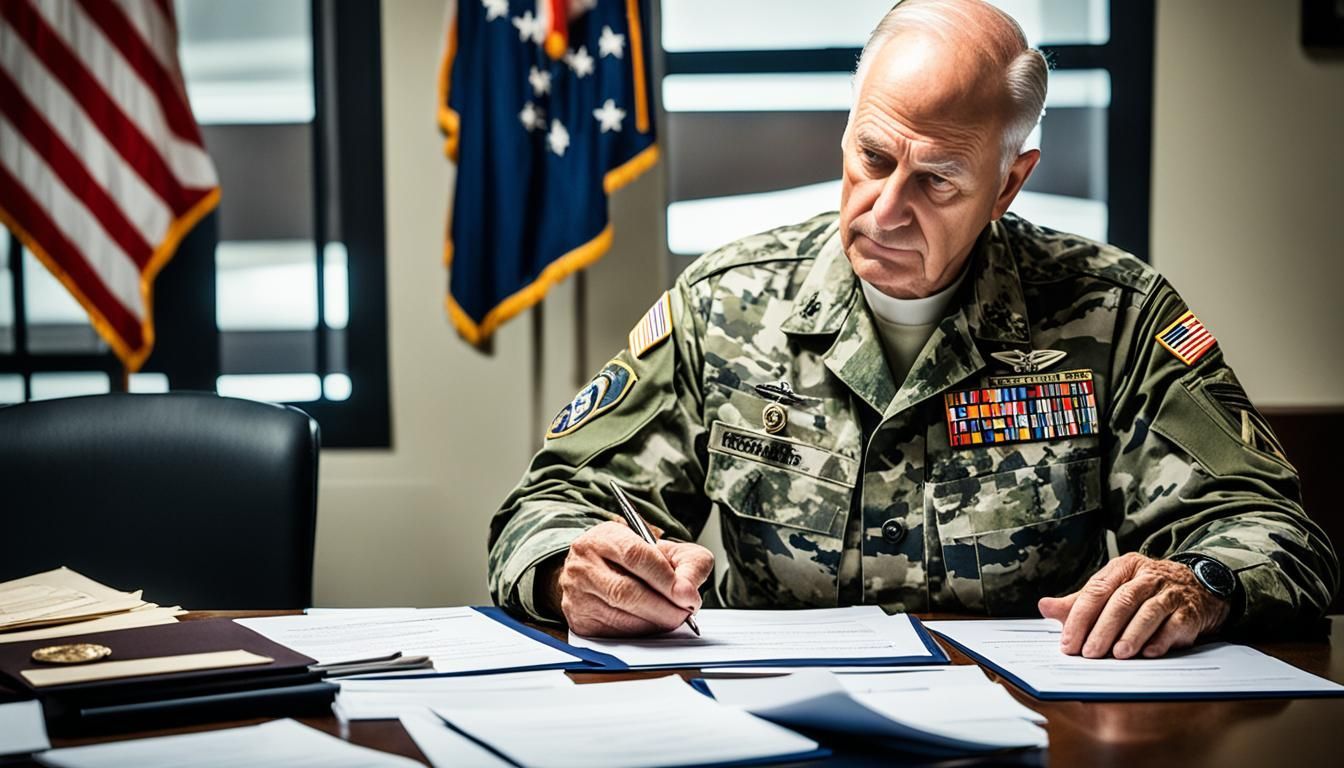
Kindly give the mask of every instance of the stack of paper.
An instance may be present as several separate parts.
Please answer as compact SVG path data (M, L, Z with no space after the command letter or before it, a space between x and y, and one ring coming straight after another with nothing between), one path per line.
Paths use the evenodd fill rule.
M704 610L695 615L702 634L697 636L684 626L662 635L632 639L587 638L570 632L569 644L605 654L631 668L682 668L715 665L874 665L946 663L947 657L913 617L903 614L888 615L878 606L859 606L844 608L804 610Z
M254 726L58 749L34 755L37 762L57 768L110 768L124 766L143 768L164 768L189 765L195 768L223 768L235 766L266 766L270 768L306 768L319 765L335 768L409 768L420 765L409 759L354 745L286 718Z
M336 664L373 658L399 652L408 656L428 656L435 674L458 674L548 668L576 668L590 665L544 634L500 621L484 611L468 607L413 610L334 611L315 614L242 619L236 622L280 644L315 659L321 664Z
M127 593L112 589L67 568L59 568L48 572L0 583L0 643L20 642L95 632L173 623L183 611L177 607L163 608L143 600L140 592Z
M485 692L510 691L520 698L528 696L532 690L572 686L573 682L559 669L526 672L470 676L419 678L383 677L339 681L340 689L332 709L343 720L395 719L405 715L423 713L436 706L451 706Z
M988 666L1037 698L1053 700L1144 700L1344 696L1344 686L1304 671L1245 646L1222 643L1213 643L1171 652L1162 658L1094 659L1064 655L1060 650L1061 625L1056 620L977 620L929 622L929 627L976 660Z
M816 742L735 708L725 707L692 689L676 676L652 679L573 686L531 691L524 697L511 692L481 693L454 705L434 707L434 712L460 731L525 768L647 768L725 764L757 760L783 762L824 756Z
M700 682L720 701L789 727L859 736L883 745L919 754L944 755L1047 746L1046 732L1038 726L1045 718L1016 701L1005 689L993 683L975 666L919 668L900 672L837 675L825 670L806 670L783 676L704 680Z

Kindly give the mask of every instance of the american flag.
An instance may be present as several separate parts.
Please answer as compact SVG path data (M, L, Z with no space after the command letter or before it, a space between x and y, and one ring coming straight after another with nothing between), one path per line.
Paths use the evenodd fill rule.
M1186 365L1192 365L1216 344L1216 340L1192 311L1187 311L1177 320L1156 336L1158 341Z
M665 291L630 332L627 340L630 353L637 358L666 338L671 332L671 307L669 294Z
M154 278L195 223L219 203L216 173L188 103L178 62L176 24L170 0L0 0L0 219L68 289L88 312L92 323L130 371L138 370L153 347L152 292Z

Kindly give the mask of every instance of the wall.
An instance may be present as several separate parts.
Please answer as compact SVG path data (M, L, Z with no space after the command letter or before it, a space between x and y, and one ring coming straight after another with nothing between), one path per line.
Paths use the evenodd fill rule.
M535 376L530 315L519 316L498 332L493 357L479 354L455 336L442 307L447 275L441 260L445 217L451 190L451 172L435 122L436 80L444 33L445 0L395 0L383 2L384 101L390 372L394 448L389 451L325 451L322 459L315 573L315 603L329 606L462 604L489 601L484 579L489 516L519 477L554 413L606 358L625 345L625 336L663 286L662 172L660 166L617 194L612 207L615 230L613 249L587 273L589 371L575 373L573 280L563 283L545 302L542 376ZM534 380L541 384L543 407L538 415L531 407Z
M534 378L530 318L521 316L499 332L493 358L482 356L457 339L441 310L445 276L439 253L452 176L434 123L435 79L442 42L444 0L396 0L383 3L384 92L391 376L395 447L389 451L327 451L323 458L314 599L321 605L430 605L484 602L485 538L489 516L520 474L551 415L575 390L572 281L557 289L545 304L541 414L530 408ZM1344 367L1339 286L1344 280L1344 141L1344 65L1307 59L1298 44L1297 3L1248 0L1158 0L1152 257L1214 330L1256 401L1273 405L1344 405ZM614 197L615 247L588 275L590 370L624 344L624 335L663 285L663 169L662 165Z
M1167 275L1218 339L1254 401L1269 406L1344 406L1344 305L1341 301L1344 268L1344 58L1324 61L1307 57L1300 45L1299 2L1254 0L1158 0L1153 169L1152 255L1155 266Z

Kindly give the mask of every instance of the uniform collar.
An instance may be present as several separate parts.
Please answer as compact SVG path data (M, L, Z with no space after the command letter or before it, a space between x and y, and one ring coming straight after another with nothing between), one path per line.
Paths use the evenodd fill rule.
M825 354L825 365L876 411L889 416L948 388L986 366L975 339L990 342L990 346L1023 345L1030 348L1030 336L1022 288L1004 228L998 221L986 227L973 249L970 271L948 314L941 321L906 379L907 387L893 381L873 318L860 296L859 285L841 245L838 231L832 232L820 248L809 274L805 277L782 329L788 334L837 336Z
M962 291L956 300L962 303L970 333L977 339L994 342L1030 346L1030 336L1022 287L1006 231L1000 221L989 223L974 247L967 281L973 286L973 292ZM859 286L843 248L837 228L826 237L794 300L790 313L780 328L788 334L829 335L840 331L852 307L859 305Z

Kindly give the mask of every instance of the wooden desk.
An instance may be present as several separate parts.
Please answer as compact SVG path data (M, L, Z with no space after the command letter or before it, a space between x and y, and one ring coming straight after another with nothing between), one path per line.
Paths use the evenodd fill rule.
M1335 763L1344 751L1344 699L1255 700L1212 702L1119 703L1039 702L1006 683L1013 695L1047 717L1050 746L1043 762L1051 766L1177 766L1184 768L1285 765L1306 766ZM1328 638L1257 645L1260 650L1314 673L1344 683L1344 615L1330 619ZM363 721L343 725L333 716L299 718L302 722L355 743L426 762L412 740L396 721ZM133 732L109 738L53 739L54 746L69 746L107 740L170 734L257 723L264 720L244 720L165 730ZM668 674L664 672L570 673L577 683L593 683ZM206 611L189 614L182 619L275 615L287 612L231 611ZM892 765L890 759L874 756L843 760L845 765ZM954 664L972 663L964 655L947 647ZM1036 764L1041 755L1032 754L1022 764ZM682 677L694 677L695 671L685 671Z

